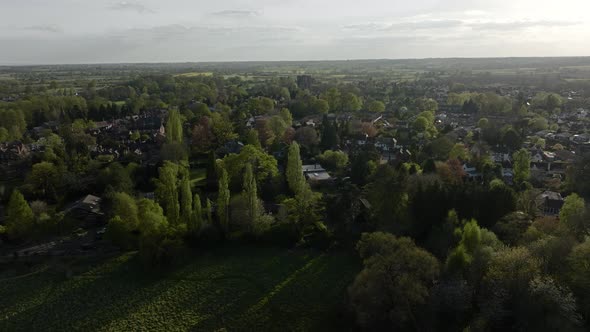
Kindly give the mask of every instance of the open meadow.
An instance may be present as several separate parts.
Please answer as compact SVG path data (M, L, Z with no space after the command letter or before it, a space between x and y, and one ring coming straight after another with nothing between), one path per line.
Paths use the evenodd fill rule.
M159 270L148 270L139 262L135 252L123 254L105 261L92 263L81 261L68 268L73 274L64 273L64 266L35 267L40 272L16 276L10 274L6 268L0 276L0 331L128 331L132 330L153 331L212 331L221 329L261 331L342 330L351 319L346 312L346 289L359 269L359 263L355 257L345 253L325 253L308 250L288 250L271 248L223 248L211 252L196 254L171 268ZM337 326L332 322L342 322L343 326Z

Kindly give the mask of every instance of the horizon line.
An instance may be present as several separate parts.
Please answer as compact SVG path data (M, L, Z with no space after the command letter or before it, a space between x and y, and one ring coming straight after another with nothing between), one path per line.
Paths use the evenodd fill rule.
M51 66L65 66L88 65L151 65L174 64L208 64L263 63L300 63L323 62L341 62L364 61L401 61L424 60L457 60L514 59L560 59L583 58L590 58L590 55L566 55L562 56L467 56L445 57L403 58L366 58L344 59L295 60L228 60L206 61L141 61L135 62L131 61L117 62L83 62L61 63L14 63L0 64L0 67L28 67Z

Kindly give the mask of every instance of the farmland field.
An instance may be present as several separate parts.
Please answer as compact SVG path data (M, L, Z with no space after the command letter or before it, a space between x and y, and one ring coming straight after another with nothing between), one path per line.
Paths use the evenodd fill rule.
M145 269L138 260L135 253L128 253L97 263L88 264L68 278L58 269L51 267L20 277L1 275L0 290L0 331L127 331L131 330L154 331L209 331L221 329L259 331L346 330L351 317L344 313L346 289L361 265L354 256L343 253L324 253L308 250L289 251L271 248L233 248L217 249L209 253L192 254L174 268L163 271ZM341 322L342 326L335 326L333 322Z

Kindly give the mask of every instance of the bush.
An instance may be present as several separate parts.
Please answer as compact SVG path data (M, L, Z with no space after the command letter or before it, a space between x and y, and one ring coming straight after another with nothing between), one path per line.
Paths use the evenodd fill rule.
M316 222L316 223L305 228L303 232L304 234L301 243L302 245L310 247L317 249L324 250L329 248L333 241L333 235L328 229L322 222Z
M211 246L216 244L220 242L223 237L223 235L218 228L213 225L207 224L202 227L197 243L202 246Z
M278 246L289 248L293 247L300 239L300 235L296 227L292 223L284 222L279 222L272 225L268 231L263 234L260 238L262 242Z

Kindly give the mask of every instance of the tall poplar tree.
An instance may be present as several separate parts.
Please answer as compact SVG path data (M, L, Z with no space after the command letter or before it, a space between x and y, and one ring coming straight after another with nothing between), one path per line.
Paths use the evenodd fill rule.
M256 180L254 176L252 165L248 163L245 168L243 188L243 192L245 197L247 201L247 211L249 222L250 222L249 227L251 229L257 223L260 216L260 205L259 200L257 194L257 187Z
M192 216L193 212L192 205L193 197L190 184L188 171L185 170L180 182L180 211L182 222L188 225L191 221Z
M229 206L230 198L229 181L229 177L227 172L221 165L219 171L220 172L219 187L217 203L217 213L219 222L223 230L227 233L229 229Z
M188 229L189 233L193 235L197 235L201 228L203 223L203 214L200 196L196 192L193 197L193 202L192 217L188 225Z
M521 183L528 180L530 177L530 166L531 158L530 153L525 149L521 149L513 154L514 168L513 166L514 172L514 181L517 183Z
M182 143L183 139L183 133L182 122L181 117L177 109L171 109L168 114L166 125L165 130L166 128L166 135L168 143Z
M208 197L206 200L206 208L205 206L206 212L208 226L213 224L212 209L212 204L210 199Z
M288 152L288 156L286 173L287 181L291 190L296 194L302 191L305 181L302 169L302 164L300 156L300 150L299 146L297 142L293 142L290 146Z
M178 189L178 165L168 161L165 161L163 166L159 168L159 179L156 180L156 191L155 193L158 201L165 211L166 216L170 224L174 225L178 224L180 217L180 209Z

